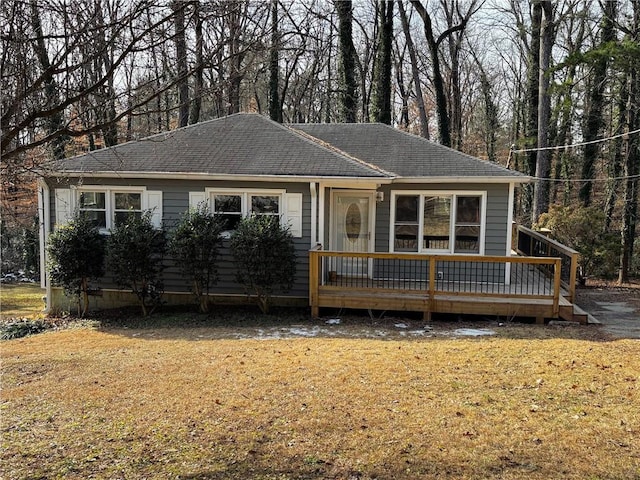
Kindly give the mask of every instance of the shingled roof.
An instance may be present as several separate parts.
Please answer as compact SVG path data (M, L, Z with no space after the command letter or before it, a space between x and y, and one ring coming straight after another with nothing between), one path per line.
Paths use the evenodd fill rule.
M140 173L195 174L261 176L348 177L389 177L390 175L334 149L325 147L296 132L261 115L241 113L189 126L179 129L63 160L55 166L55 170L62 173L117 173L122 175Z
M529 178L492 162L482 160L383 124L376 123L362 124L350 123L352 124L293 124L292 128L300 130L347 153L395 174L396 177L405 177L409 178L428 177L470 178L475 177L518 177L523 180Z
M283 126L261 115L240 113L190 126L63 160L53 167L60 174L104 175L115 174L122 176L151 175L198 175L261 177L267 176L316 178L321 177L344 178L367 178L382 180L423 179L464 180L526 181L528 177L495 164L472 157L382 124L298 124Z

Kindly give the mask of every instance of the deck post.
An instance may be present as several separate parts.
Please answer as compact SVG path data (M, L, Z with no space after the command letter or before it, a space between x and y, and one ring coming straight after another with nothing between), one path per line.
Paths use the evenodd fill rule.
M430 254L429 259L429 271L428 294L428 299L429 319L430 321L430 313L435 310L435 293L436 273L437 267L436 260L436 256Z
M579 254L574 252L571 256L570 277L569 281L568 290L569 297L568 300L572 303L574 303L577 278L577 272L579 260Z
M554 262L554 281L553 304L553 312L554 318L559 318L559 305L561 282L561 259L557 258Z
M311 308L311 313L312 317L319 317L319 312L318 292L319 284L319 263L322 257L319 252L319 246L309 251L309 301Z

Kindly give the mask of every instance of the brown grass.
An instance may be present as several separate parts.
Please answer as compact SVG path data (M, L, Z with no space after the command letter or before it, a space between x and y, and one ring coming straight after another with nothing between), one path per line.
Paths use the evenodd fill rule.
M556 338L555 333L580 335L588 328L505 327L496 337L472 339L381 340L337 338L262 340L215 338L215 328L110 328L102 331L85 328L50 333L2 343L2 458L0 477L10 479L42 478L321 479L394 479L399 478L494 479L640 479L640 342Z
M42 298L45 292L38 284L19 283L14 284L3 284L0 287L0 320L5 320L13 318L33 318L41 316L44 305Z

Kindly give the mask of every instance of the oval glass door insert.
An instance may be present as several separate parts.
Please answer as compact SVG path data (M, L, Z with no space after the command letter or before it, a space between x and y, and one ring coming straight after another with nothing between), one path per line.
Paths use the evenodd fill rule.
M349 206L346 213L345 218L345 229L347 237L351 242L355 242L360 236L362 225L362 216L359 205L353 201Z

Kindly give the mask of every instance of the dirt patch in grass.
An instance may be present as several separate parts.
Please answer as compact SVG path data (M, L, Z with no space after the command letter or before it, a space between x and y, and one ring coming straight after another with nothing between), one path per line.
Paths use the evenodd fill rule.
M171 325L168 317L144 326L103 322L101 327L54 332L2 343L2 478L73 478L310 479L483 478L510 479L587 478L634 479L640 477L640 342L590 337L593 327L562 328L477 322L470 328L495 330L497 334L473 338L456 336L359 338L321 336L271 339L229 338L197 315L186 328ZM361 328L356 323L326 324L326 319L315 323L332 327ZM384 327L390 331L406 331L391 321ZM244 327L250 330L262 327L258 324Z

